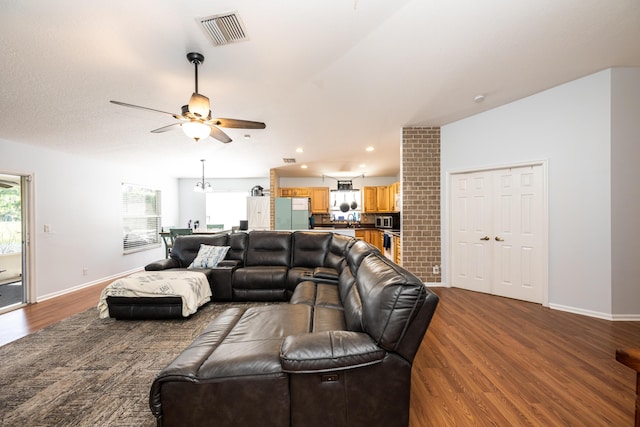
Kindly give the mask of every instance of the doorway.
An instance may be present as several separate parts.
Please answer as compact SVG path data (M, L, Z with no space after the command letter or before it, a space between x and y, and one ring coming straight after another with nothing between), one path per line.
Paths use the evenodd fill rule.
M28 176L23 176L0 173L0 313L24 306L27 302L28 229L27 192Z
M547 281L547 225L545 169L544 162L529 165L451 174L450 179L450 231L451 286L537 303L546 304L548 296Z

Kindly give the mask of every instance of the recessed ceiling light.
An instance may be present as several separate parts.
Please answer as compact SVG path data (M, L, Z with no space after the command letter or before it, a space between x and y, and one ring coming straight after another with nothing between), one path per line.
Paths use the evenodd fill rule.
M305 164L304 164L302 165L301 166L302 169L306 169L309 167Z
M303 148L302 147L298 147L296 150L297 153L301 153L303 152Z
M480 94L474 97L474 101L475 103L479 103L485 100L485 95Z
M374 147L372 146L370 146L366 148L367 153L368 152L370 152L374 151Z
M366 166L366 164L360 164L359 167L361 168L365 168Z
M249 134L245 134L243 135L245 139L250 139L251 137L251 135Z

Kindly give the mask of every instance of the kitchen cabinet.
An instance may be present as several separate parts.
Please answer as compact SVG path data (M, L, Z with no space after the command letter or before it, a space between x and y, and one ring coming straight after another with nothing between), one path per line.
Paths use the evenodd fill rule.
M372 244L378 248L383 254L384 252L384 244L383 246L384 238L384 232L380 230L375 230L374 229L375 233L372 233Z
M311 213L329 213L329 187L309 187L311 203Z
M364 202L363 209L365 213L370 212L377 212L377 187L366 186L363 188L364 194Z
M311 210L312 213L329 213L329 187L281 187L279 190L279 197L306 197L310 198Z
M386 186L364 186L364 213L385 213L399 211L396 207L396 195L399 190L399 182Z
M376 202L377 212L391 212L390 197L390 190L389 186L378 186L376 188L377 198Z
M279 197L310 197L310 189L306 187L281 187L279 190Z
M393 212L400 212L400 206L399 200L400 190L400 182L395 182L389 186L390 190L389 192L389 196L390 210Z
M371 244L376 247L382 252L384 253L384 248L383 244L384 240L384 231L377 229L355 229L355 237L364 241Z

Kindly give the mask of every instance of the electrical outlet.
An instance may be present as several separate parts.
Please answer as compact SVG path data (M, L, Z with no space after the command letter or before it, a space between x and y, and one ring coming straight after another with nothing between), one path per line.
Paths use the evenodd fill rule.
M440 273L440 269L439 265L434 265L433 268L433 274L435 275L439 275Z
M87 276L88 274L88 270L87 268L83 268L82 272L83 276Z

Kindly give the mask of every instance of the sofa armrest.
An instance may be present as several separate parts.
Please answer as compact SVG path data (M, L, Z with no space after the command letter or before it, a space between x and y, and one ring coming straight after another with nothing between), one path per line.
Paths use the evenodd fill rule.
M347 331L326 331L314 333L286 336L281 347L280 355L283 371L291 373L301 373L324 372L360 367L380 363L386 355L386 351L376 345L372 338L366 333Z
M220 261L217 265L217 267L232 267L237 268L242 267L242 262L238 260L225 260L227 259Z
M145 271L157 271L169 269L174 268L179 268L180 266L179 262L175 259L171 258L167 258L153 262L145 266Z

